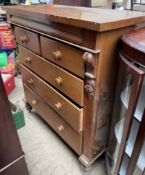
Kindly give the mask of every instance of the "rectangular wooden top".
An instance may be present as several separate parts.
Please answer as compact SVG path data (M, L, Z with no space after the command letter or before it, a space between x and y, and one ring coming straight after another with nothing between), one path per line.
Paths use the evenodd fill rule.
M103 9L97 8L75 7L68 6L54 5L31 5L29 6L11 6L3 7L4 10L9 14L13 16L16 16L36 21L43 23L54 22L56 22L69 25L91 30L98 31L103 31L115 29L129 26L145 22L145 12L129 11L125 10L121 10Z

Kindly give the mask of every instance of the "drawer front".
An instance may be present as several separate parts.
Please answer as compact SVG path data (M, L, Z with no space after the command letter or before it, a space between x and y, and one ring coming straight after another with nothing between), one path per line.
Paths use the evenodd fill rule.
M76 77L64 70L46 60L39 56L26 49L19 45L19 57L21 61L21 63L41 77L47 81L52 85L69 97L74 101L81 106L83 106L83 98L84 92L83 94L84 86L84 81Z
M19 27L15 27L14 30L16 38L16 41L20 44L36 53L40 55L41 53L40 48L40 44L38 34L31 32L25 29L23 29Z
M42 51L42 56L53 62L58 65L81 77L83 78L84 76L84 71L85 67L84 66L84 62L82 58L83 56L83 51L80 50L75 48L61 43L47 38L41 36L40 39Z
M37 93L43 100L47 102L47 104L57 112L72 128L79 133L82 131L83 117L83 111L82 107L81 109L76 106L59 93L49 85L32 72L22 65L21 66L21 71L23 79L23 83L25 84Z
M37 111L46 122L55 130L60 137L64 139L64 141L70 145L79 155L81 155L82 145L82 135L77 133L62 119L61 118L57 113L53 110L37 95L29 88L25 85L24 86L25 96L27 101L33 108L37 110Z

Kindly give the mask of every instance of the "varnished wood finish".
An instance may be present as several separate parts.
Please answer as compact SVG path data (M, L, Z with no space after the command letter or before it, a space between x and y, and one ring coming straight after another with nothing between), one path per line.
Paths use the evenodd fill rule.
M30 89L25 85L24 86L24 87L26 99L32 107L38 111L38 112L47 123L56 131L58 135L66 141L76 152L80 155L82 151L82 135L75 132L64 120L60 118L58 114L47 105L46 104L43 100ZM35 99L36 103L35 105L32 103Z
M141 23L145 21L145 13L143 12L122 11L115 10L109 9L101 9L97 8L95 9L80 7L72 7L57 5L53 5L51 9L52 10L48 10L48 6L47 5L43 5L41 6L41 7L38 5L34 6L23 6L7 7L3 7L3 9L7 11L8 14L11 14L11 18L13 15L21 17L25 19L27 19L31 20L35 19L35 21L50 24L50 21L56 22L73 26L77 27L96 31L100 31L100 32L114 29L121 28Z
M145 66L145 60L144 56L145 50L145 42L144 38L145 34L145 28L143 28L136 30L132 30L131 32L127 33L124 35L122 37L120 44L120 50L127 58L132 60L136 62Z
M118 175L121 165L125 151L126 142L127 142L131 128L132 123L133 121L133 117L135 112L136 106L138 99L139 95L142 85L145 73L132 64L127 60L120 54L121 62L121 66L124 66L128 73L129 72L132 76L133 74L133 83L130 97L129 102L127 114L127 117L125 119L125 127L128 129L124 129L122 135L121 141L121 145L119 149L119 154L118 152L117 160L115 168L114 175Z
M137 162L144 142L145 136L145 112L140 113L140 120L137 119L135 114L137 110L142 104L138 105L141 97L142 89L143 91L144 82L143 84L145 73L144 69L145 63L145 43L144 39L145 29L143 26L143 28L130 31L123 35L120 42L120 59L122 59L120 66L119 76L118 79L116 92L115 99L114 103L113 116L110 128L110 133L109 146L109 155L111 162L116 159L117 160L114 164L115 173L112 175L118 175L122 169L124 158L125 156L129 156L127 166L126 164L127 169L124 174L127 175L142 175L143 173L139 167ZM125 118L124 124L122 126L123 130L121 142L119 148L116 149L115 146L117 141L116 136L114 130L115 130L115 126L119 120L118 115L120 112L119 105L123 106L124 102L121 98L120 92L123 92L122 86L125 82L128 74L128 71L132 77L131 85L129 85L131 88L129 103L125 109L126 109L122 117ZM131 139L131 142L129 148L131 152L129 155L127 148L127 144L130 140L132 134L132 130L137 129L131 127L135 126L133 124L134 121L137 122L138 128L134 137L135 141ZM113 152L118 149L120 153L117 153L115 159L112 158ZM144 110L144 106L142 106L142 110ZM127 97L125 95L124 99Z
M40 46L39 41L38 34L30 32L30 31L17 27L14 28L14 29L16 36L16 41L20 44L33 51L36 53L40 54Z
M126 175L132 175L135 169L135 167L137 164L137 162L139 158L141 152L145 139L145 110L144 112L141 123L139 129L136 140L133 150L133 152L131 156L131 158L129 162L129 164L127 168Z
M93 73L94 77L96 77L95 82L95 87L94 91L96 94L96 100L93 99L95 98L85 98L84 102L84 106L86 106L84 113L86 117L84 117L84 128L87 132L84 133L84 137L85 137L84 141L86 146L84 146L84 152L86 156L87 154L87 161L89 166L90 159L91 160L96 156L94 155L99 155L95 152L100 152L100 150L104 150L106 147L106 140L108 135L104 133L106 133L109 126L109 122L111 117L112 104L114 95L114 86L111 85L115 84L115 83L117 72L118 65L117 67L118 48L119 40L122 34L122 33L126 32L131 29L131 27L127 27L129 28L120 29L113 31L103 32L99 34L97 39L96 41L96 45L101 51L98 57L94 58L95 62L96 61L95 65L95 69ZM109 52L105 51L107 50L109 44ZM86 69L91 66L87 65L86 64ZM89 125L91 125L93 129L90 129ZM82 160L84 163L84 157L83 155ZM88 147L87 143L90 143L90 146ZM95 105L96 109L93 109ZM96 133L98 134L96 137Z
M139 74L143 71L143 72L145 76L145 72L143 68L145 65L145 57L144 59L145 52L144 48L145 44L144 40L145 28L140 28L142 29L137 29L127 33L122 37L120 47L120 51L126 61L130 62L130 65L128 65L125 67L128 71L130 69L131 65L133 66L141 72ZM137 120L139 127L134 145L131 145L133 148L132 154L131 154L127 168L126 174L124 175L143 175L144 173L138 166L138 161L145 138L145 111L144 111L141 117L141 121L139 120ZM128 128L127 131L129 133L131 129L131 123L128 127L126 126L127 122L125 120L125 127ZM136 91L136 93L140 94L141 92L140 88L139 87ZM142 84L142 80L140 80L140 84L138 85L136 82L136 86L140 87ZM134 97L135 99L135 95L133 92L131 95L132 100ZM120 155L117 157L122 157L123 160L123 155L126 154L124 149L123 152L124 152L122 156ZM134 107L138 108L138 104L136 100L135 104L136 106ZM134 119L133 113L131 118L130 121ZM127 115L128 121L130 117L130 116ZM116 112L117 114L117 110L115 105Z
M10 20L11 20L11 22L17 25L20 25L31 28L34 30L38 30L38 31L49 35L52 36L66 40L70 42L76 43L77 44L82 45L82 30L79 28L72 27L60 24L58 24L52 23L52 25L48 24L39 23L35 21L30 21L26 19L24 19L20 17L12 16ZM32 27L33 25L33 29Z
M116 92L115 99L114 103L113 116L110 128L110 137L108 146L109 148L109 155L110 159L112 159L114 152L114 145L116 144L116 136L114 131L116 125L119 120L120 114L118 117L118 115L122 109L120 109L120 105L122 105L122 100L120 100L120 93L123 91L122 86L124 82L127 77L126 73L132 76L132 84L130 96L128 106L126 109L126 112L122 115L125 119L123 127L123 131L119 148L115 148L119 150L116 154L116 160L117 160L114 164L114 168L115 170L113 174L114 175L118 175L125 155L126 155L126 147L132 125L134 118L135 111L137 107L138 99L138 98L140 94L143 83L145 72L137 66L137 63L135 65L133 61L135 61L135 63L138 57L138 63L141 64L140 62L139 53L137 58L135 60L134 57L134 53L139 51L133 50L134 46L133 47L134 40L133 36L137 38L137 34L137 32L132 31L134 32L128 32L131 34L136 33L135 35L131 36L133 37L128 40L125 36L129 36L126 33L122 38L122 42L120 46L120 68ZM144 140L142 136L144 136L144 131L143 133L144 127L144 119L143 119L139 130L136 142L134 146L133 152L131 156L131 161L129 161L129 165L125 174L126 175L132 175L135 167L136 166L137 156L138 153L141 148L141 144ZM126 50L127 42L129 50ZM139 36L141 36L140 33L141 30L137 30L139 31ZM139 38L142 40L142 37L138 37ZM133 52L130 52L131 49ZM136 143L140 142L140 144ZM133 146L132 144L130 147ZM137 45L137 43L134 44Z
M24 154L21 147L16 130L12 117L10 106L8 100L6 96L6 92L5 92L3 83L2 82L1 75L0 77L0 99L1 97L0 104L1 113L0 116L0 143L1 141L0 148L0 169L1 169L11 162ZM9 153L9 154L6 153L10 152ZM10 145L12 146L9 146Z
M22 172L25 172L25 175L28 175L28 171L26 166L24 162L21 165L21 167L15 167L19 168L14 170L16 171L10 171L8 170L8 166L15 161L15 160L24 155L20 143L17 133L15 125L13 119L9 102L4 88L3 81L1 75L0 76L0 117L0 174L5 175L12 175L12 172L14 173L13 174L19 173L18 169Z
M1 171L1 175L21 175L19 174L24 175L28 175L28 170L24 167L26 167L25 159L23 158L21 159L17 162L11 166L7 168L7 169L2 172Z
M33 73L26 68L22 65L21 66L21 70L23 79L23 83L25 84L37 93L40 97L46 101L48 105L52 108L71 126L78 132L80 133L82 130L83 122L83 109L76 106L68 100L54 89Z
M55 5L51 6L43 5L42 6L36 5L37 6L21 7L23 6L11 7L7 7L5 8L8 14L8 19L12 24L12 25L21 27L38 34L40 39L41 50L43 58L24 48L19 45L19 58L27 59L21 63L26 67L40 78L41 78L53 88L79 108L82 108L83 112L82 131L82 141L80 159L84 166L89 167L92 163L92 162L104 152L106 148L106 142L108 134L108 127L111 114L117 68L118 44L121 35L130 30L137 24L145 21L144 13L136 12L94 9L79 7L71 7ZM61 110L64 106L58 101L55 105L56 110ZM65 128L59 125L59 130L61 131ZM62 55L65 57L64 62L61 62ZM52 78L57 83L57 87L52 81ZM70 125L75 133L77 131ZM29 57L33 60L31 64ZM33 83L30 78L29 83ZM49 125L49 120L47 120L47 121ZM63 85L66 86L64 89ZM52 51L54 52L52 56ZM49 113L47 117L49 118Z
M84 74L85 72L84 67L84 63L82 58L84 53L83 51L63 44L47 38L45 37L40 37L41 42L42 54L43 57L48 59L49 60L62 67L83 78L84 78Z
M47 81L52 85L76 102L78 104L81 106L83 106L83 102L84 94L83 96L84 83L82 80L76 77L64 70L47 61L41 57L31 52L20 46L19 47L19 57L22 64L23 64L30 69ZM61 81L63 82L60 82Z

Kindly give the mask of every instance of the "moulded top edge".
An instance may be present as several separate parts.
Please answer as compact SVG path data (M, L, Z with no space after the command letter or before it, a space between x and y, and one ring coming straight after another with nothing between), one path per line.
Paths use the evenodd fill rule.
M29 18L37 20L37 18L41 19L43 22L43 20L52 21L60 23L78 27L91 30L98 31L104 31L111 30L119 28L121 28L133 25L145 22L145 12L141 12L124 10L115 10L109 9L93 8L79 7L56 5L32 5L28 6L11 6L3 7L4 10L8 13L12 15L17 16L18 15L29 19Z

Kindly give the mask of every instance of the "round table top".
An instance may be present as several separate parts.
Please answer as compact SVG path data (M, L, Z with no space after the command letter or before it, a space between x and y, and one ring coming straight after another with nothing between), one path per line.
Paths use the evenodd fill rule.
M120 48L120 52L121 52L127 57L135 61L136 62L145 66L145 27L139 29L133 30L123 35L121 39Z

